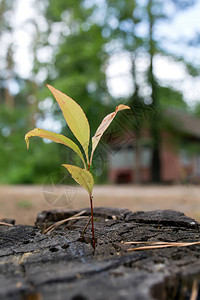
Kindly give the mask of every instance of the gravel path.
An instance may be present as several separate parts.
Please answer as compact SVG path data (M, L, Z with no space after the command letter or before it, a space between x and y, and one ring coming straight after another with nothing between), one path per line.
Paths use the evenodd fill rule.
M200 221L200 186L178 186L156 186L122 185L119 186L106 185L102 186L96 186L94 189L94 206L103 206L123 208L127 208L133 211L148 211L158 209L172 209L183 212L188 216L195 218L198 221ZM89 206L89 202L87 192L83 189L77 186L56 186L34 186L24 185L22 186L0 186L0 218L14 218L18 224L33 224L36 216L38 212L43 210L63 208L75 209L87 207Z

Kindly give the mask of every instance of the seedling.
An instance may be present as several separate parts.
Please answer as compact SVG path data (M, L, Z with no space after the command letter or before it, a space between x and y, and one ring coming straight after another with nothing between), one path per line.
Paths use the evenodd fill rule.
M29 138L36 136L51 140L57 143L63 144L68 147L72 149L79 156L83 163L84 169L74 165L64 164L63 165L69 172L74 180L79 184L86 189L89 195L91 211L92 231L93 247L95 251L95 247L94 224L93 217L93 198L92 193L94 182L93 176L89 171L92 163L93 157L94 152L103 134L113 120L119 110L130 109L130 107L125 105L121 104L116 107L115 111L106 116L101 123L92 139L92 149L89 157L88 153L88 149L90 140L90 129L87 117L80 106L72 99L63 93L48 84L47 86L53 94L61 109L64 117L69 127L76 138L80 143L84 152L84 156L79 147L79 146L70 139L61 134L54 133L49 131L37 128L29 132L25 135L25 139L27 146L27 150L29 147Z

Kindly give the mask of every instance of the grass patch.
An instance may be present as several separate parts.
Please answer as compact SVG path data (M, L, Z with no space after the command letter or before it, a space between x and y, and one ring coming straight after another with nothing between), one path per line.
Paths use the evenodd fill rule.
M19 208L29 209L32 208L33 205L32 204L29 200L21 200L19 201L18 201L16 205L17 205L18 209Z

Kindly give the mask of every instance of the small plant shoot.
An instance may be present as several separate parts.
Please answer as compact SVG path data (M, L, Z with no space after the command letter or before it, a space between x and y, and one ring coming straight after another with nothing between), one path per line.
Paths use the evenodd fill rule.
M90 141L90 129L88 120L84 112L80 106L72 99L63 93L48 84L47 86L50 90L54 96L59 105L65 119L70 129L76 138L80 143L84 152L82 152L78 145L68 138L63 135L37 128L30 131L25 135L25 139L27 146L27 150L29 147L29 138L35 136L44 138L64 145L72 149L80 158L83 164L82 168L74 165L66 164L62 164L68 171L76 182L87 190L90 200L91 213L92 231L93 247L95 251L95 247L94 224L93 217L93 198L92 193L94 184L94 180L92 175L89 170L91 166L94 152L103 134L111 123L118 112L127 109L131 107L121 104L116 107L115 111L106 116L101 123L92 139L92 150L89 156L88 150Z

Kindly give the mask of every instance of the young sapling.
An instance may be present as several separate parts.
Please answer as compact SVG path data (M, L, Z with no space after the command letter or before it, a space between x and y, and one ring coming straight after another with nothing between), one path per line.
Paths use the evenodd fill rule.
M27 145L27 150L29 147L29 138L36 136L51 140L57 143L63 144L68 147L72 149L80 158L83 164L83 168L74 165L66 164L62 164L68 171L76 182L86 189L89 195L90 201L91 213L92 231L93 247L95 251L94 219L93 218L93 198L92 193L94 182L93 176L89 170L92 164L93 156L95 150L103 134L113 120L117 113L118 112L125 109L130 109L130 107L126 105L121 104L116 107L115 111L107 115L103 120L97 130L95 134L92 138L92 149L89 157L88 150L90 139L90 129L88 120L85 114L80 106L72 99L63 93L48 84L47 86L53 94L61 109L64 117L70 129L83 148L84 156L79 147L79 146L70 139L61 134L56 133L38 128L36 128L28 132L25 136L25 140Z

